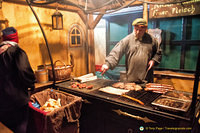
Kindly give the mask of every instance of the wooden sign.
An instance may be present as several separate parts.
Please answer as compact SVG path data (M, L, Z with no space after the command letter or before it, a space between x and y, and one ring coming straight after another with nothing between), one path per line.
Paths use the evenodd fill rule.
M200 14L200 0L192 0L190 1L181 3L173 4L167 4L163 5L157 4L150 4L149 15L150 20L152 18L165 18L169 17L186 16L195 15Z

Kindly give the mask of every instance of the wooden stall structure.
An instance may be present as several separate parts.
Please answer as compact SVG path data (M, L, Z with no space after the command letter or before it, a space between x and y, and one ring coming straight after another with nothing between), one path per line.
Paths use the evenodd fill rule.
M143 5L143 18L148 21L149 17L155 19L163 15L167 15L168 10L163 12L159 10L153 11L150 9L157 9L151 6L148 10L148 4L157 2L158 5L179 3L179 5L187 0L178 0L180 1L170 0L167 1L163 0L109 0L111 1L103 0L81 0L77 1L69 0L43 0L39 1L29 0L0 0L0 17L1 29L9 26L13 26L18 30L19 38L19 44L26 52L29 58L32 68L36 71L40 65L52 67L57 60L61 60L66 64L73 64L74 66L72 73L73 78L90 73L95 73L95 60L94 29L98 23L105 14L114 12L123 8L139 5ZM200 107L198 103L196 107L196 99L193 99L195 105L189 113L175 114L156 110L151 106L148 100L145 107L129 102L123 102L123 97L110 97L107 95L103 95L97 91L98 87L88 91L80 90L75 90L69 87L70 85L70 81L59 83L51 83L37 84L35 88L45 89L52 86L66 92L81 96L85 99L84 110L83 108L84 113L81 121L84 123L81 130L84 132L98 130L99 133L104 132L111 132L114 128L117 133L117 131L135 132L135 128L139 129L140 124L147 125L145 121L141 120L141 117L146 117L150 118L151 124L150 128L155 126L157 124L161 123L161 126L165 126L164 120L168 121L169 127L175 121L175 126L184 125L190 130L190 122L194 114L198 114L199 110L197 111L193 108ZM196 75L180 75L179 73L163 71L155 71L155 81L158 83L164 83L172 85L178 90L193 92L194 98L197 98L198 82L199 84L198 71ZM63 14L63 30L53 30L51 16L56 10L57 9ZM195 6L186 8L188 9L174 9L174 12L179 11L178 16L183 11L189 13L193 13ZM33 9L36 13L40 22L41 26L40 26L27 2L31 5ZM109 81L106 80L100 80L95 84L104 86L102 84ZM86 124L92 124L96 129L90 127ZM134 121L128 117L136 118L138 120ZM121 125L123 125L122 129L116 128ZM100 120L96 123L94 121L96 120ZM87 112L91 112L91 114L87 114ZM100 125L102 121L104 125ZM156 94L154 98L158 97ZM147 13L151 11L149 15ZM95 14L98 17L94 17ZM110 116L108 118L104 116Z

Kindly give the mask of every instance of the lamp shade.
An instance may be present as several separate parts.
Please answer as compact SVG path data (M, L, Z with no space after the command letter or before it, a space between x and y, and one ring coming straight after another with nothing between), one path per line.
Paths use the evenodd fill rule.
M63 29L63 16L60 12L56 11L52 16L52 29L56 30L60 30Z

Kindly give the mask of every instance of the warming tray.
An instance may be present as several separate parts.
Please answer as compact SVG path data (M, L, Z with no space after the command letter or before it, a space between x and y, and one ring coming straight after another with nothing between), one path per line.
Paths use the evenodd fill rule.
M190 106L191 102L191 101L180 100L180 99L170 97L162 95L156 99L152 102L152 105L154 105L160 108L165 109L171 111L178 111L187 112Z
M192 101L192 93L182 91L174 90L173 91L169 91L163 95L174 98L176 98L180 100L188 101Z

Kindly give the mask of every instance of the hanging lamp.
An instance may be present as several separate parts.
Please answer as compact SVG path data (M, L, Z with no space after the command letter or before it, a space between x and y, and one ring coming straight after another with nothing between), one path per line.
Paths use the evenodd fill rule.
M55 30L62 30L63 28L63 16L58 10L58 8L56 8L56 12L52 15L52 29Z

